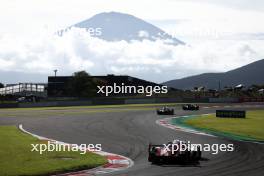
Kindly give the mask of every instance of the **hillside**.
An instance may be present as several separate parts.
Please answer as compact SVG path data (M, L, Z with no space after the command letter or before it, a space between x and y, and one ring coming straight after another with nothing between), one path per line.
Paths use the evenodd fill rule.
M192 89L193 87L200 86L205 86L206 88L217 89L218 89L219 84L219 80L222 88L226 86L234 86L239 84L243 84L247 86L254 84L264 84L264 59L257 61L247 65L227 72L221 73L206 73L198 75L188 77L180 79L172 80L162 83L164 84L171 87L181 89Z

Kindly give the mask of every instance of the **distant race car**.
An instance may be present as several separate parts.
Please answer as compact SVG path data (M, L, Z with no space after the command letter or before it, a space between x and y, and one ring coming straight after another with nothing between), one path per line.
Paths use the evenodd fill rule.
M21 97L20 97L15 101L19 103L28 102L35 102L37 99L37 97L33 95L29 95Z
M172 108L164 107L160 109L157 109L157 114L160 115L174 115L174 109Z
M186 104L182 106L182 109L185 110L199 110L199 106L197 105L190 104Z
M166 144L160 145L155 145L149 144L148 153L149 153L148 157L148 161L153 163L154 164L166 164L176 162L181 162L185 163L192 162L196 162L200 160L202 155L202 153L199 145L195 147L193 146L189 148L191 149L183 150L184 148L183 146L182 149L180 143L184 144L188 144L186 142L178 140L174 140L173 142L170 142L165 145ZM177 145L178 147L178 148L176 147Z

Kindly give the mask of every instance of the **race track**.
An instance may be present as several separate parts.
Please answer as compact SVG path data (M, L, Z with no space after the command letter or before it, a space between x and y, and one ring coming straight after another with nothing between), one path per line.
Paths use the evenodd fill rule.
M117 175L124 176L129 175L134 176L138 175L145 176L172 176L179 175L183 176L204 175L226 175L264 176L264 145L260 144L234 141L225 139L206 136L177 131L160 126L154 122L158 119L170 116L158 116L155 112L155 107L139 108L115 108L94 109L90 108L70 109L69 108L63 109L56 108L52 109L35 111L29 110L1 110L0 121L0 125L14 125L23 124L25 129L36 134L61 141L80 144L84 143L101 144L104 151L115 153L131 158L134 162L134 166L126 170L112 173L111 175ZM147 151L149 142L160 144L166 143L174 139L188 140L194 143L207 143L211 144L216 143L234 143L235 147L235 152L222 152L216 155L209 153L203 153L203 160L197 165L153 165L147 161ZM203 109L197 112L186 112L179 108L175 110L175 115L201 114L215 112L215 108Z

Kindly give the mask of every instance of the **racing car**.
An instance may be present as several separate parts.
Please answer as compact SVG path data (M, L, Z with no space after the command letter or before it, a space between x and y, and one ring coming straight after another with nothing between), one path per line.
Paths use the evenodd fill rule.
M173 142L170 142L166 144L160 145L155 145L149 144L148 151L149 155L148 156L148 161L154 164L161 164L179 162L187 163L190 162L198 162L201 158L202 154L201 151L200 146L192 145L188 148L184 148L184 146L180 144L187 144L186 142L178 140L174 140Z
M161 109L157 109L157 114L160 115L174 115L174 109L173 108L163 107Z
M197 105L190 104L186 104L182 106L182 109L185 110L199 110L199 106L196 104Z

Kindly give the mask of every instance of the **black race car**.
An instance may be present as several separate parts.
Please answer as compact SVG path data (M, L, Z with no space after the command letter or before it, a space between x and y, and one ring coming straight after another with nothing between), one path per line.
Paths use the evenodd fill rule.
M157 109L157 114L160 115L174 115L174 109L172 108L164 107L160 109Z
M33 95L26 95L28 96L20 97L15 101L19 103L28 102L36 102L37 101L37 97Z
M185 110L199 110L199 106L198 105L188 104L184 104L186 105L182 105L182 109Z
M202 153L201 150L200 146L195 145L190 147L191 148L186 149L182 144L187 144L186 142L178 140L174 140L173 142L170 142L166 144L160 145L155 145L149 144L148 153L149 153L148 157L148 161L154 164L167 164L177 162L185 163L189 163L198 162L201 158Z

